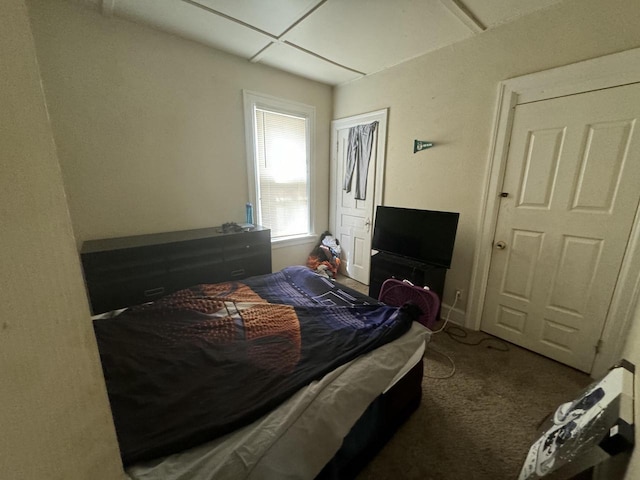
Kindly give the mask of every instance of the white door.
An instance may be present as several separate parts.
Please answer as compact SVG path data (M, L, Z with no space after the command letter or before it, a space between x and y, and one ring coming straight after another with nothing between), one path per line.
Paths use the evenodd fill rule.
M501 199L482 322L482 330L586 372L591 370L597 347L619 273L640 196L640 140L636 124L640 115L640 84L625 86L520 105L516 107L502 192L509 195Z
M371 242L374 222L375 206L381 203L382 168L384 164L384 154L386 134L386 110L370 113L333 121L332 127L332 141L334 168L334 174L332 180L332 203L334 207L332 226L335 236L340 242L342 252L341 257L341 273L367 285L369 281L371 250ZM366 195L364 200L355 199L355 187L349 192L343 191L343 182L345 178L349 128L358 125L367 124L378 121L375 133L367 175Z
M364 200L354 199L355 187L349 192L343 190L341 181L346 173L346 157L347 153L349 129L345 128L337 131L337 167L338 175L336 181L339 185L336 220L336 235L340 242L342 253L341 273L346 275L364 284L369 284L369 280L374 201L373 196L375 172L376 144L375 137L367 174L367 193Z

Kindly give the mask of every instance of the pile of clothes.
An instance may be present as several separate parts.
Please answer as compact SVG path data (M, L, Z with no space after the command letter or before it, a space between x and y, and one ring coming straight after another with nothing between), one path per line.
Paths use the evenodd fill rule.
M307 260L307 267L317 273L329 278L335 278L340 265L340 258L341 248L337 239L333 237L331 233L327 231L321 235L318 243L310 253Z

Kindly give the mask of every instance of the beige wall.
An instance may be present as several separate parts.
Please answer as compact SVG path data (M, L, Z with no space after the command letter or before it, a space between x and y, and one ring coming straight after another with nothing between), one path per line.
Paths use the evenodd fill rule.
M229 221L243 221L248 192L242 96L242 89L248 89L316 106L316 183L317 229L321 233L328 225L329 142L332 101L332 87L250 62L174 36L116 18L108 18L89 8L67 2L47 0L29 0L32 25L73 223L78 243L90 239L213 226ZM274 268L305 261L311 246L274 249Z
M8 0L3 3L0 19L0 149L0 218L2 246L0 253L0 470L0 478L16 480L48 479L69 480L103 479L112 480L123 477L117 446L81 276L61 175L45 106L25 4L23 0Z
M461 215L452 268L448 275L444 301L451 305L455 289L461 288L467 293L478 234L481 201L488 165L488 153L496 103L498 83L502 80L640 46L640 2L633 0L602 1L598 0L568 0L550 8L481 34L473 39L440 50L355 82L336 88L334 102L334 119L390 106L389 116L384 201L388 205L429 209L459 211ZM434 148L416 154L412 153L414 139L434 141ZM459 306L464 311L467 303L463 301Z

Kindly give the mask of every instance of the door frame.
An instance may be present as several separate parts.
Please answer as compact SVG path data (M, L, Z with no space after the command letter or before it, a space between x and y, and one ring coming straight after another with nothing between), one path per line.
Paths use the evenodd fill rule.
M376 206L382 205L383 199L384 177L386 157L386 147L388 108L384 108L379 110L334 120L331 122L330 165L330 188L329 211L329 225L331 233L336 233L336 215L338 191L337 186L337 160L338 143L337 132L342 129L378 121L377 132L377 137L375 171L373 212L371 213L372 225L370 233L372 235L375 220Z
M630 50L507 80L499 84L496 109L494 115L494 126L490 143L488 167L484 185L478 228L478 241L474 256L466 323L467 328L479 330L484 306L492 249L499 211L499 193L503 182L516 105L537 101L545 100L640 82L640 48ZM633 320L634 309L640 290L640 209L637 208L629 240L602 333L599 351L596 355L591 375L596 377L607 371L619 358L624 347L626 336Z

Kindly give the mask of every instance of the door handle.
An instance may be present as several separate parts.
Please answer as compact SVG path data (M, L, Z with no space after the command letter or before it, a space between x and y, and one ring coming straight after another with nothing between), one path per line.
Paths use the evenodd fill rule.
M371 221L369 217L367 217L365 221L365 225L367 233L368 232L370 231Z
M496 248L502 250L506 248L506 243L502 241L497 241L495 245Z

